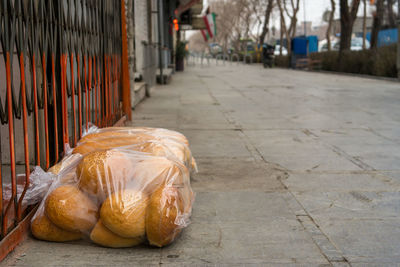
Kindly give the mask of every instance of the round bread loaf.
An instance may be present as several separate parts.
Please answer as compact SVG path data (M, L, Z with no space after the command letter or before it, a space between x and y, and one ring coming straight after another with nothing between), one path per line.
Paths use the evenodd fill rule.
M125 188L126 184L126 181L132 177L132 162L127 155L119 151L113 150L107 151L97 151L86 155L77 167L77 174L79 182L79 188L88 193L97 196L100 200L104 200L109 195L114 192Z
M79 144L81 144L88 141L94 140L98 140L104 138L111 137L115 138L124 137L130 136L128 135L130 134L123 131L100 131L100 132L89 134L85 136L80 139Z
M72 153L78 153L82 155L86 155L90 153L95 151L106 150L114 148L127 146L139 144L154 138L153 136L142 134L137 135L129 135L117 137L110 137L94 139L89 140L85 142L81 142L73 151Z
M91 141L87 141L75 147L72 152L74 154L80 154L84 156L92 152L97 151L105 150L108 148L103 143Z
M59 178L60 180L59 179L60 184L74 184L74 186L77 182L76 168L75 168L70 171L66 173L62 173Z
M171 243L180 232L182 228L176 224L177 217L183 213L184 209L183 201L178 189L174 187L165 187L163 186L159 188L152 194L146 215L146 232L147 238L150 244L158 247L162 247Z
M166 140L162 140L163 144L168 147L175 157L181 162L189 167L190 167L190 161L191 155L190 151L187 146L182 143L178 142L174 140L168 139L164 139Z
M34 237L38 239L43 240L57 242L64 242L69 241L78 240L82 238L82 233L70 232L62 229L58 227L49 220L46 215L42 212L41 214L37 214L35 218L32 221L31 226L31 230Z
M176 131L166 129L162 128L140 127L107 127L109 128L105 128L101 129L99 133L95 133L99 136L106 132L108 133L104 135L112 136L111 132L118 133L115 135L122 136L125 134L132 135L136 135L142 133L148 134L161 139L169 138L180 142L188 146L189 146L189 143L187 138L182 134ZM97 136L92 136L88 135L83 138L97 138Z
M145 142L136 146L129 147L129 149L136 151L147 153L148 153L154 156L159 156L164 157L168 155L168 153L171 153L169 149L165 145L155 141L148 141L146 142Z
M68 156L67 156L61 161L56 164L50 168L49 167L48 172L52 172L53 174L57 175L62 171L69 169L73 169L81 159L81 156L79 155L72 154Z
M62 167L62 162L59 162L48 169L48 172L50 172L56 175L59 173Z
M103 223L106 227L119 236L127 238L136 238L143 237L145 233L145 215L149 199L145 193L137 190L129 189L117 192L109 196L104 202L100 210L100 216Z
M138 245L143 242L143 237L133 238L125 238L118 235L117 235L104 226L104 224L99 220L93 229L90 235L91 240L95 243L102 246L115 248L130 247Z
M135 163L133 171L132 179L127 183L127 187L137 189L135 190L143 191L149 194L153 193L157 188L165 183L171 183L171 184L175 182L181 184L183 179L181 170L178 168L176 163L166 158L162 157L147 157ZM181 166L185 168L182 164Z
M153 129L148 131L152 133L152 134L161 138L162 139L173 139L186 145L187 146L189 146L189 143L187 138L182 134L176 131L171 130L162 128L151 128Z
M92 200L76 187L72 185L63 185L52 191L48 196L45 202L45 212L48 218L57 226L65 230L75 232L86 232L91 230L97 221L97 206L92 201Z

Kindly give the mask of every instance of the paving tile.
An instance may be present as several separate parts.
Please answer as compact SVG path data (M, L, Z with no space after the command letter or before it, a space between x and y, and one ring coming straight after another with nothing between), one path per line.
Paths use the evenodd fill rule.
M192 152L195 157L203 157L210 158L208 157L232 158L251 157L251 153L249 151L245 146L243 142L235 130L190 130L182 129L181 132L185 134L189 140L191 144L191 148Z
M197 162L200 172L192 177L191 185L196 192L225 191L259 191L272 192L285 190L279 179L283 178L276 175L286 175L283 173L276 172L275 166L268 165L263 162L258 162L251 158L237 159L202 158L201 158L197 160Z

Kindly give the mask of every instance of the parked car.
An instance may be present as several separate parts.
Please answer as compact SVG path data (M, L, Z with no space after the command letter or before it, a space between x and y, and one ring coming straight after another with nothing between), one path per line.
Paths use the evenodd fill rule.
M275 47L274 54L276 56L280 55L280 45L276 45ZM288 52L286 48L284 47L282 47L282 55L285 56L289 53Z
M357 37L359 38L353 38L351 42L351 50L354 51L358 51L363 50L363 38ZM368 40L364 40L366 41L366 49L369 49L370 47L370 42Z
M350 50L354 51L358 51L363 50L363 38L357 37L356 38L352 38L351 43L351 45ZM340 48L340 41L337 41L333 47L333 51L334 50L338 51ZM369 49L370 47L370 43L367 39L366 41L366 49Z
M217 55L222 54L223 50L222 48L219 44L215 43L210 43L209 46L211 55L215 58Z
M327 39L326 39L319 41L319 52L325 52L329 50L328 47L328 43ZM331 49L333 49L333 46L339 41L335 38L331 38Z

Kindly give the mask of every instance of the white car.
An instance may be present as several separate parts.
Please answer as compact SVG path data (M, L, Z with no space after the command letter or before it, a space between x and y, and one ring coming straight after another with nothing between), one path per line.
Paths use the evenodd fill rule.
M359 38L359 37L357 38L353 38L351 41L351 50L354 51L358 51L363 50L363 38ZM370 42L367 40L365 40L366 44L365 42L366 49L369 49L370 47Z
M274 55L276 56L280 55L280 45L276 45L275 48ZM288 52L286 48L284 47L282 47L282 55L285 56L289 53Z
M351 43L351 45L350 50L355 51L359 51L363 50L363 38L357 37L356 38L352 38ZM334 50L338 51L340 48L340 41L339 41L334 45L333 50ZM370 43L367 39L366 41L366 49L369 49L370 47Z

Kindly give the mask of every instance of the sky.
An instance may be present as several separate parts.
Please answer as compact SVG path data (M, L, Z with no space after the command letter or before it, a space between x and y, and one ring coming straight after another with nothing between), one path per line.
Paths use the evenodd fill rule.
M298 15L298 21L300 22L304 21L304 10L306 11L305 13L306 17L306 21L312 21L312 25L315 26L319 25L324 23L322 17L324 12L331 9L331 1L329 0L300 0L300 7ZM336 4L336 7L335 18L339 18L339 0L335 0ZM361 3L359 7L359 16L362 16L363 8L363 1L361 1ZM279 23L276 23L276 25L279 29ZM304 9L304 5L305 3L305 7Z
M320 24L322 21L322 15L324 11L330 9L331 3L330 5L330 0L300 0L300 8L298 16L299 20L300 21L304 21L304 10L305 10L306 20L308 21L312 21L314 25L315 24ZM304 6L304 2L305 4L305 9L303 8Z

